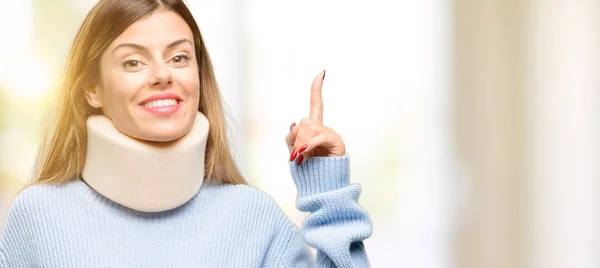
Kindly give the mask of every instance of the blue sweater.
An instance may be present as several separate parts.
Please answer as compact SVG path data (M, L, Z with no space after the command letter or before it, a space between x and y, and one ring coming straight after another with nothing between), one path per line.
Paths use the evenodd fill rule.
M267 194L250 186L209 183L204 183L200 190L190 201L172 210L151 213L132 210L106 198L78 179L57 186L37 185L28 187L17 196L10 207L4 230L0 236L0 267L245 267L369 267L368 261L362 241L372 234L372 226L368 214L357 202L361 189L360 185L349 183L349 161L347 155L342 157L318 157L309 159L299 167L290 162L291 173L298 190L297 209L310 213L299 230L284 214L279 207ZM318 249L315 261L306 244Z

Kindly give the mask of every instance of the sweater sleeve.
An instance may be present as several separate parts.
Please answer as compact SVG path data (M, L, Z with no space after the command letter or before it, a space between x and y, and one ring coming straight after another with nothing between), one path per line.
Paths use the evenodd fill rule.
M299 210L310 213L303 223L301 229L302 236L307 244L317 250L316 267L370 267L369 262L362 241L372 235L372 224L367 211L358 205L358 198L361 191L361 186L357 184L350 184L349 175L349 155L340 157L314 157L310 158L299 166L294 162L290 163L291 174L298 190L297 201L297 206ZM287 254L296 255L304 249L297 246L290 246ZM290 244L299 243L292 238ZM296 267L290 263L286 267ZM298 235L295 239L302 239Z
M0 245L0 267L8 267L8 264L6 259L5 256L4 250L1 244Z
M32 252L35 247L33 236L35 237L33 216L35 208L32 199L34 194L29 188L22 191L13 201L8 211L4 227L0 235L0 267L29 267L33 266L32 262Z

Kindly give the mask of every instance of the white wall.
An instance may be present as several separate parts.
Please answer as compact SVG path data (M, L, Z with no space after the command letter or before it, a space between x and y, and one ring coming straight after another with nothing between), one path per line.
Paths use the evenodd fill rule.
M528 103L531 108L530 161L532 169L530 188L529 248L530 254L530 267L541 268L576 267L587 268L600 267L600 165L600 2L593 0L558 0L552 1L532 0L529 12L531 30L528 39L530 43L530 84L532 91Z

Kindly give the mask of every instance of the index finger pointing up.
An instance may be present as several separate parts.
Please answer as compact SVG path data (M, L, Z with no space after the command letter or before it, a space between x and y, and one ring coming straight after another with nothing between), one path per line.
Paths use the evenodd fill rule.
M323 122L323 110L322 91L322 87L323 81L325 77L325 69L318 75L317 75L313 81L311 88L310 109L310 113L309 118L322 124Z

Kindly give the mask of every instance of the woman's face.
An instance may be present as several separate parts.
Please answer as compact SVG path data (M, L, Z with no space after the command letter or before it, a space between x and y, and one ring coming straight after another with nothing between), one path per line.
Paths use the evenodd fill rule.
M151 141L169 141L177 139L189 132L195 119L199 103L199 74L192 33L188 25L177 13L170 11L156 11L149 16L141 19L130 26L112 42L100 59L100 84L88 92L86 96L89 104L94 107L100 107L105 116L109 117L120 131L131 137Z

